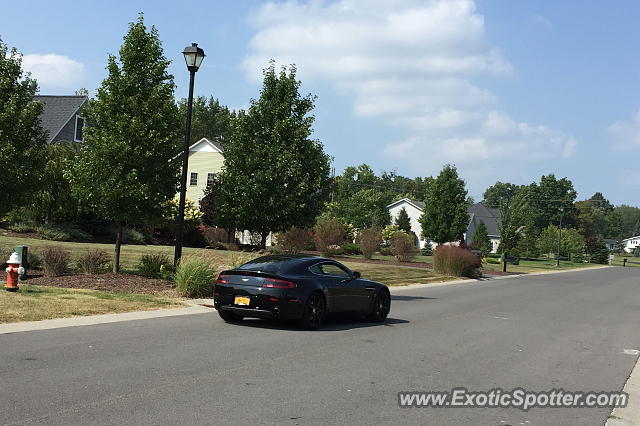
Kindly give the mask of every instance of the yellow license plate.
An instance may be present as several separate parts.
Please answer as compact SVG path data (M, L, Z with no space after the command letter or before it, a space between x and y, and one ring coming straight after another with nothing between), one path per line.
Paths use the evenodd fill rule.
M250 299L251 298L247 297L236 296L235 299L234 303L237 305L244 305L248 306L250 303Z

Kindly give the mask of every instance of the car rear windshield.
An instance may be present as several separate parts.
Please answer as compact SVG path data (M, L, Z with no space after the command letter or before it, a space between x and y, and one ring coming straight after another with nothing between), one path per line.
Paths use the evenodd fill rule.
M281 258L266 257L262 258L258 258L240 266L236 269L244 270L257 271L276 274L286 272L299 263L299 261L291 258Z

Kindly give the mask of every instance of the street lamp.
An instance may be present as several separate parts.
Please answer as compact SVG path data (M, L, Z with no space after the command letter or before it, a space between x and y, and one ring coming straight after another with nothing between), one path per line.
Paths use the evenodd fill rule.
M190 73L190 77L186 126L185 137L184 142L179 204L178 219L176 234L174 262L175 267L182 255L184 221L184 214L186 198L186 191L187 173L189 154L189 148L191 136L192 105L193 101L194 78L205 56L204 50L198 47L197 43L193 43L185 48L183 53L187 67Z
M564 208L560 206L559 210L561 213L559 225L559 235L557 247L557 257L556 255L557 261L557 265L559 268L560 262L560 253L561 239L562 223Z

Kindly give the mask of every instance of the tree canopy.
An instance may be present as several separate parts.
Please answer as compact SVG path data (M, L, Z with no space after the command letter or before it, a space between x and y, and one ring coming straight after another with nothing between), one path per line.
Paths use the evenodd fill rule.
M119 58L109 55L107 69L108 75L96 93L96 98L89 101L83 113L86 120L85 141L78 159L73 164L69 173L73 191L91 211L116 222L118 228L114 272L119 269L119 253L123 224L138 223L162 215L162 205L177 193L179 162L173 160L179 152L180 142L180 120L174 98L174 87L173 76L168 73L169 60L165 58L157 30L153 26L148 32L141 14L135 23L131 23L119 53Z
M461 241L469 223L467 192L464 181L458 175L456 167L451 165L445 165L441 172L430 185L426 195L424 212L420 219L423 236L439 244L456 241Z
M220 104L219 100L212 97L207 98L203 96L199 96L193 99L191 136L190 145L203 138L219 141L223 146L231 139L233 129L233 121L235 117L235 113L231 111L225 106ZM187 113L187 99L182 99L178 102L179 114L182 119L183 124L181 129L185 127L184 123Z
M41 103L33 100L33 96L38 92L37 82L22 70L22 57L15 48L9 50L0 38L0 155L2 171L0 175L0 216L22 203L35 188L37 181L36 177L42 164L42 149L46 141L46 135L40 124L39 116L43 107Z
M285 231L293 226L308 227L313 224L327 197L330 182L329 173L330 167L328 155L324 153L322 145L319 141L311 139L314 116L310 114L314 106L315 97L311 95L301 96L299 92L300 83L296 78L296 69L294 65L276 72L275 65L273 61L264 71L263 86L258 100L252 99L247 114L239 114L231 141L225 145L225 166L220 176L220 204L234 219L236 227L261 233L263 248L270 231Z

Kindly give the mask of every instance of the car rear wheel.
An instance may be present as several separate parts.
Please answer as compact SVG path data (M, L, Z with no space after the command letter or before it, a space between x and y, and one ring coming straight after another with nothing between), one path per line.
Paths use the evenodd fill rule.
M322 324L324 320L326 312L326 305L324 297L320 292L313 292L305 304L302 318L300 323L304 329L311 330L319 328Z
M233 312L229 311L222 310L218 310L218 313L221 318L226 322L237 322L242 321L243 317Z
M373 322L383 322L385 321L390 310L390 295L388 291L384 290L380 290L374 297L371 313L367 316L367 320Z

